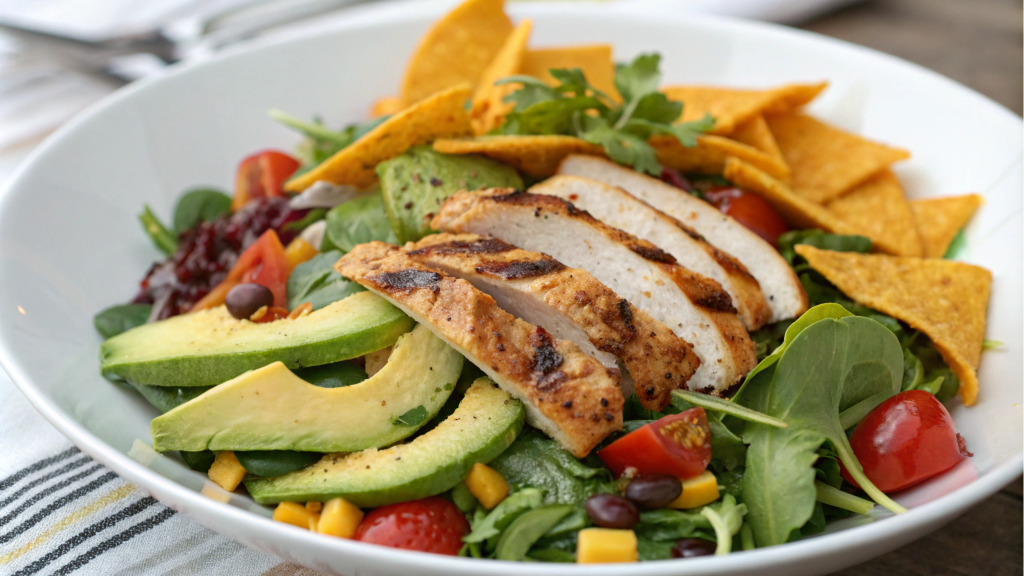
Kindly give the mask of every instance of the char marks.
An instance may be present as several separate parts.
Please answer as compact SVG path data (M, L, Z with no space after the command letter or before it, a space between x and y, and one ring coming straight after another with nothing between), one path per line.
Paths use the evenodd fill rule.
M477 272L499 277L507 280L512 279L532 278L563 270L567 267L552 258L545 258L531 261L517 261L507 262L503 261L493 262L485 262L475 268Z
M384 272L371 277L382 290L393 292L401 290L406 291L418 288L428 288L436 292L438 289L437 285L440 281L442 277L439 273L413 269L409 269L396 272Z

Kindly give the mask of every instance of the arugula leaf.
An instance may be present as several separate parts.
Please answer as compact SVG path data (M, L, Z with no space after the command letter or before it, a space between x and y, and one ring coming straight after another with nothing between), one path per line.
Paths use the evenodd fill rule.
M320 309L335 301L340 300L364 289L358 284L347 280L334 270L333 266L342 255L340 251L329 251L318 254L311 259L295 267L288 279L286 287L289 301L289 307L293 309L303 303L308 302L312 304L314 310Z
M731 553L732 537L738 533L743 524L743 520L748 510L745 504L737 504L736 498L730 494L726 494L720 502L706 506L701 511L701 515L708 519L715 532L717 543L715 555L723 555Z
M110 338L147 322L152 310L152 306L145 304L128 304L109 307L101 311L94 316L94 328L105 338Z
M520 561L524 559L528 551L543 535L554 527L565 517L573 511L573 507L569 505L548 505L531 510L518 516L501 535L496 547L495 556L498 560Z
M903 363L899 341L887 328L867 318L847 316L839 318L825 317L807 326L790 340L778 359L746 382L740 402L751 408L780 418L790 425L786 430L749 422L742 437L749 444L742 483L744 503L749 507L749 519L758 545L766 546L784 543L812 517L816 507L815 468L819 447L828 440L846 468L865 492L881 505L899 514L905 510L882 493L867 479L851 449L840 420L840 413L856 403L882 396L890 397L899 391L902 379Z
M683 511L670 509L640 512L640 521L634 528L638 541L638 558L643 561L666 559L671 558L671 548L676 541L683 538L699 538L715 541L714 531L708 519L696 511Z
M793 265L799 258L794 249L795 245L804 244L809 245L822 249L847 252L869 253L872 248L872 241L867 237L856 235L839 235L827 233L819 229L806 229L787 232L778 238L778 249L787 262Z
M386 120L388 116L379 117L360 124L352 124L339 131L333 131L326 127L318 117L311 122L305 121L277 109L267 112L271 118L287 127L297 131L304 135L306 139L300 146L297 154L303 162L303 166L296 175L300 174L312 168L347 146Z
M525 488L509 495L496 506L490 512L471 523L471 532L463 538L463 542L470 544L479 544L498 536L514 519L524 512L541 506L544 494L542 490L535 488Z
M560 84L552 87L532 77L514 76L499 80L495 85L518 84L519 88L508 95L504 101L514 103L513 110L493 133L515 135L571 135L602 147L612 160L650 174L660 175L662 168L649 141L652 136L663 135L676 138L684 147L697 146L697 136L713 128L714 120L709 114L697 121L673 124L682 115L683 103L670 100L657 89L661 78L659 69L660 54L642 54L628 64L618 64L613 82L623 100L621 104L591 86L580 69L551 69L550 73Z
M144 230L151 239L156 247L167 256L171 256L177 251L178 245L177 236L171 233L168 229L154 214L148 204L144 204L143 212L139 215L139 219L142 224Z
M191 190L183 195L178 201L175 208L173 222L174 229L178 234L194 227L201 222L214 220L219 217L230 213L232 200L230 196L218 190L204 188Z
M381 192L377 191L362 197L353 199L331 209L326 216L327 227L325 235L333 245L346 252L351 251L354 246L376 240L393 244L398 243L389 221Z

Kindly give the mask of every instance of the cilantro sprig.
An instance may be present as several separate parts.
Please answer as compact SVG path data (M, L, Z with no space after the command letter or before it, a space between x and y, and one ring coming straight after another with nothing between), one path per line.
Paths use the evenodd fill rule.
M550 73L560 84L553 87L534 77L518 75L500 79L495 85L521 84L520 88L506 96L505 102L515 103L505 122L492 133L511 135L571 135L602 147L612 160L653 175L661 175L662 168L648 139L656 135L672 135L685 147L697 146L697 137L714 126L714 118L707 114L700 120L673 124L682 115L683 103L669 100L658 88L661 78L659 69L660 54L643 54L628 64L617 64L614 83L622 99L621 104L590 85L580 69L550 69Z

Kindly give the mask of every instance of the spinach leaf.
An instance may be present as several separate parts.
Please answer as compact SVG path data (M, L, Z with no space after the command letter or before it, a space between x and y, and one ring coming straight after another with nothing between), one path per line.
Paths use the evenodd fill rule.
M900 344L891 331L873 320L859 317L825 317L805 327L791 338L777 361L748 380L740 402L749 407L783 419L791 426L782 429L751 422L747 424L743 437L748 446L745 471L742 482L744 503L750 508L748 518L759 546L778 545L789 540L814 514L816 497L814 465L818 458L818 450L825 441L830 441L840 459L860 486L878 503L897 513L905 510L879 491L866 477L852 452L840 421L840 412L868 398L890 397L900 390L903 366Z
M501 535L496 548L495 557L499 560L522 561L531 547L546 533L573 511L573 506L567 505L548 505L528 511L518 516Z
M286 287L289 301L289 307L293 309L305 302L310 302L315 310L321 309L331 303L343 299L364 289L359 284L348 281L332 268L342 254L336 250L318 254L311 259L295 267L288 279Z
M478 503L476 499L464 482L459 482L451 491L451 499L458 509L465 514L475 509Z
M714 531L709 520L698 512L688 512L670 509L641 512L640 521L634 528L638 541L638 554L641 561L671 559L671 548L676 541L683 538L700 538L715 541Z
M392 425L419 426L427 419L428 415L426 408L422 405L418 405L399 416L392 418Z
M315 208L310 210L302 219L285 224L282 228L283 230L288 231L300 232L312 224L324 219L327 213L327 210L323 208Z
M573 504L580 505L590 496L597 493L612 493L616 491L616 485L609 471L596 461L593 467L577 459L539 431L531 429L522 434L509 448L488 465L500 473L510 485L517 488L533 487L544 490L544 504Z
M178 201L174 213L173 223L175 231L179 234L184 231L193 228L200 222L211 221L219 217L230 213L232 201L231 197L219 190L203 188L192 190L184 194Z
M571 552L566 551L553 548L542 548L529 551L527 556L531 559L543 562L568 563L576 563L576 556Z
M466 155L447 155L434 151L429 145L413 147L400 156L385 161L378 165L377 170L388 220L399 244L420 239L433 231L428 224L446 198L460 190L475 190L494 187L523 189L523 181L514 169L497 161L480 156Z
M179 451L179 453L190 469L204 474L208 472L215 459L215 455L213 451L209 450L204 450L200 451Z
M276 451L268 450L258 450L256 451L234 451L237 458L246 471L256 476L269 477L281 476L290 472L304 468L318 461L324 456L320 453L285 450Z
M525 488L509 495L497 505L490 512L471 523L471 532L463 538L463 542L470 544L479 544L491 539L500 534L517 517L524 512L541 506L544 495L542 490L535 488Z
M143 212L139 215L139 219L142 224L144 230L153 242L156 247L167 256L171 256L177 251L178 245L178 241L176 235L172 234L154 214L148 204L144 204Z
M350 360L293 370L294 374L309 383L319 387L328 388L337 388L356 384L368 379L364 369Z
M178 387L174 387L147 385L128 381L145 399L163 414L201 395L214 386Z
M327 226L326 235L333 245L347 252L357 245L376 240L393 244L397 243L397 239L393 231L386 212L383 197L379 191L362 197L353 199L331 209L326 216Z
M715 412L719 414L731 416L745 421L754 422L782 428L789 427L784 421L750 409L737 403L712 396L686 390L676 390L672 392L673 400L678 399L703 408L707 411Z
M105 338L109 338L146 323L152 311L152 306L143 304L128 304L112 306L103 310L94 316L94 328Z
M869 253L872 247L872 241L867 237L856 235L839 235L827 233L819 229L808 229L804 230L796 230L788 232L779 237L778 246L780 252L790 265L794 264L798 257L793 247L799 244L806 244L822 249L847 252Z

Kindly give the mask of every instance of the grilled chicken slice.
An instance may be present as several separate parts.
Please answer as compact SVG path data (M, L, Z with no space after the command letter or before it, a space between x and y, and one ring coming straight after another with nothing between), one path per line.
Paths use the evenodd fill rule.
M553 338L543 329L516 318L498 307L494 299L476 289L469 283L417 262L392 245L372 241L356 247L336 263L337 271L390 301L439 336L478 366L501 387L525 404L528 423L548 434L577 457L583 457L608 434L621 428L624 399L618 384L618 370L608 369L570 342Z
M617 367L616 358L620 359L631 377L639 398L645 408L661 412L670 401L672 390L683 388L700 363L691 347L666 327L633 306L583 269L569 268L547 255L520 249L498 239L470 234L437 234L405 246L403 251L413 259L452 276L464 279L483 292L493 297L501 308L526 321L545 328L555 337L573 342L607 366ZM633 393L623 385L625 395Z
M740 380L756 363L755 347L738 316L729 296L718 283L677 265L672 256L650 243L599 222L588 213L557 197L520 192L509 189L492 189L476 192L460 192L447 199L431 223L441 231L492 235L524 249L546 253L568 266L585 269L600 281L692 345L701 363L688 383L688 389L720 394Z
M738 259L758 282L772 311L770 323L797 317L808 308L807 296L795 273L774 247L732 218L723 214L714 206L659 180L642 174L600 157L579 155L569 155L560 165L558 174L579 176L603 182L623 189L635 197L678 220L698 233L713 245Z
M772 311L757 281L738 260L709 244L695 231L619 188L586 178L562 175L553 177L531 188L530 192L560 197L587 211L602 222L650 242L669 252L684 267L719 282L731 298L745 327L749 330L760 328L772 317Z

